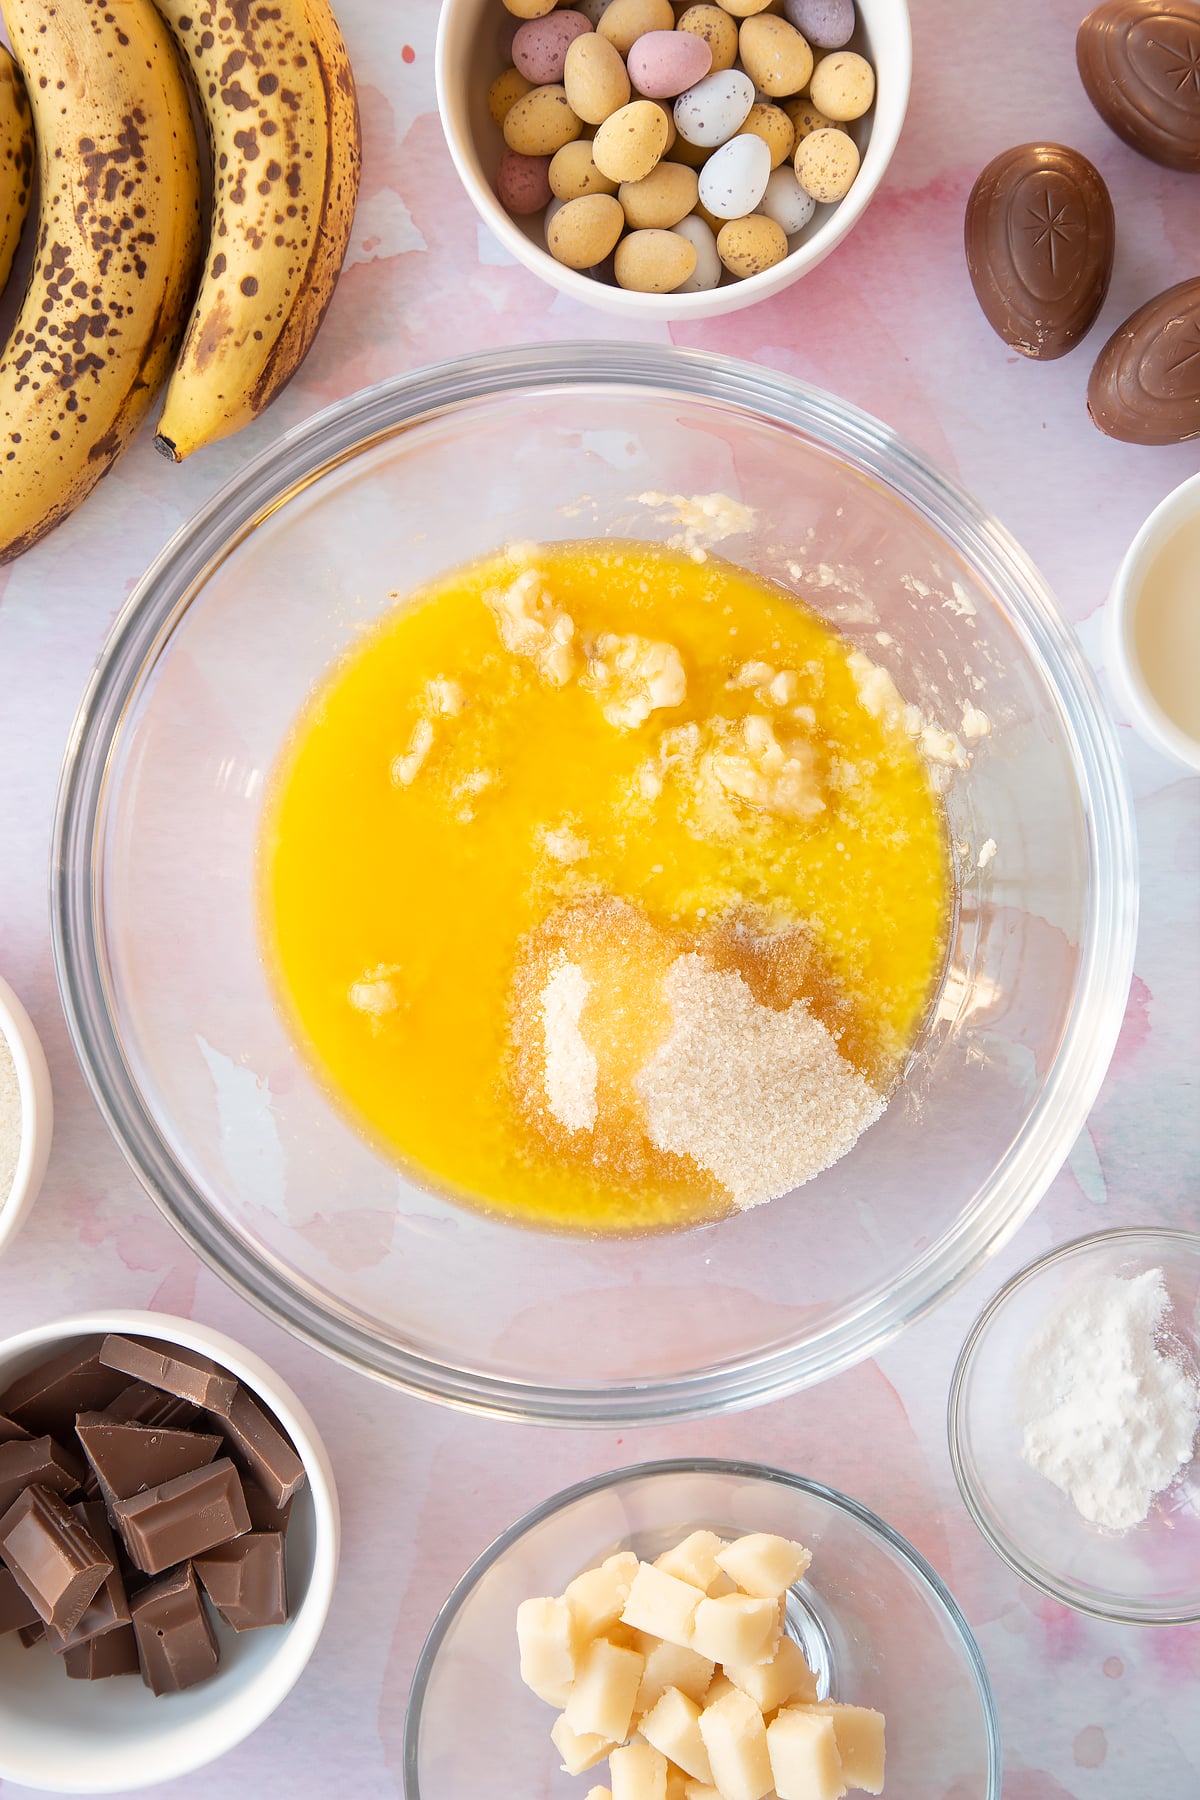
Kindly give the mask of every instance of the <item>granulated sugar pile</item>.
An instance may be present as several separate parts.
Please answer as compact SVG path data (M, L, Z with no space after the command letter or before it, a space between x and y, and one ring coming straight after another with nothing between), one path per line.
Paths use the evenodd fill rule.
M737 972L713 970L700 954L687 954L675 960L662 983L673 1015L670 1033L642 1071L635 1086L645 1107L650 1138L658 1147L689 1156L716 1175L743 1210L787 1193L839 1159L883 1110L883 1101L840 1053L828 1029L799 1001L780 1012L759 1004Z
M670 961L661 975L648 978L642 997L645 1015L661 1009L665 1033L632 1076L630 1099L644 1135L660 1152L686 1157L716 1178L741 1210L784 1195L839 1159L883 1110L884 1101L841 1053L833 1036L800 999L780 1010L760 1003L737 971L715 969L701 954L684 953ZM597 1123L600 1063L586 1036L590 983L583 968L563 956L541 989L544 1100L555 1120L570 1133L591 1132Z
M21 1146L22 1122L22 1109L16 1068L7 1041L0 1032L0 1206L4 1205L11 1193Z

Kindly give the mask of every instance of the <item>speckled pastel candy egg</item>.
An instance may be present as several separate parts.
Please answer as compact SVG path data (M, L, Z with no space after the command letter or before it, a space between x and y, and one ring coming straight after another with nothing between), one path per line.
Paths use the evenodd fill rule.
M504 119L502 128L507 148L528 156L551 156L564 144L578 138L582 132L582 123L569 106L565 91L561 85L553 84L534 88L511 106Z
M737 132L746 119L755 101L755 86L749 76L739 69L711 73L676 99L674 106L674 121L679 135L694 145L715 147L723 144Z
M774 169L769 179L758 209L766 216L772 219L790 236L802 230L813 216L816 203L812 196L801 187L791 166Z
M591 140L580 138L562 147L550 160L549 181L552 192L558 200L567 201L594 193L615 194L617 185L596 168L592 154Z
M530 91L533 84L514 67L509 67L496 77L489 90L488 99L489 113L495 123L500 126L512 105Z
M772 169L778 168L786 161L790 162L795 146L795 132L788 116L780 106L756 101L738 135L753 135L759 137L766 143L771 156Z
M762 14L744 20L739 30L739 48L742 65L760 93L774 99L795 96L807 85L813 72L814 61L812 52L805 38L784 19L771 14Z
M592 26L580 12L561 8L543 18L525 21L515 33L512 50L513 64L528 80L537 85L562 83L566 56L571 43L581 35L592 35Z
M506 147L501 156L496 181L497 194L501 204L511 216L524 217L538 212L550 202L552 194L549 178L550 157L525 155Z
M854 31L856 20L853 0L784 0L783 10L786 18L814 47L824 50L840 49L848 43Z
M832 120L842 122L853 120L865 114L873 102L875 91L875 76L871 63L855 52L839 51L825 57L814 69L809 91L812 103Z
M709 225L695 214L691 214L680 221L674 228L675 234L685 238L696 250L696 262L692 273L673 290L681 294L709 291L720 285L723 267L717 249L716 237Z
M631 99L631 88L623 59L612 44L594 31L574 38L565 55L563 82L570 106L586 124L598 125Z
M649 98L672 99L695 84L711 71L712 50L704 37L676 30L647 32L635 42L627 58L629 78L638 92Z
M648 32L674 29L674 12L669 0L612 0L596 28L599 34L607 38L623 57L627 57L637 39Z
M594 29L598 26L599 20L613 0L576 0L576 9L586 17Z
M699 199L710 214L719 219L740 219L753 212L763 197L771 172L771 153L761 138L751 135L735 137L715 151L699 174Z
M653 293L666 293L674 290L691 275L696 265L696 250L689 240L672 230L636 230L622 238L615 250L614 271L618 285L629 290Z
M578 271L594 267L612 252L624 228L626 215L616 197L596 194L579 198L560 205L547 229L547 245L557 262Z
M617 195L628 224L632 229L653 228L672 229L693 210L698 198L698 179L695 169L663 159L642 181L622 183Z
M804 138L797 147L794 168L799 183L818 203L828 204L841 200L848 193L859 170L860 158L857 146L847 133L834 129L818 130Z
M600 125L593 140L593 158L601 173L618 182L642 180L659 161L666 149L668 136L667 115L662 107L653 101L637 100L620 109Z
M762 214L729 221L722 227L717 239L718 253L725 268L738 279L748 279L782 262L788 253L787 236L776 222Z

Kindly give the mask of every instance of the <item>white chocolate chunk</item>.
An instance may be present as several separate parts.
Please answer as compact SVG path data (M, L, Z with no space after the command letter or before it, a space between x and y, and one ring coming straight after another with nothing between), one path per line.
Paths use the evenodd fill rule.
M516 1620L521 1679L537 1696L548 1704L560 1707L566 1704L575 1675L575 1633L571 1612L565 1601L558 1598L530 1598L518 1605Z
M885 1761L885 1716L876 1710L847 1703L827 1701L814 1705L811 1710L832 1720L843 1777L848 1787L860 1789L871 1794L883 1793Z
M643 1737L688 1775L703 1781L712 1780L708 1755L699 1731L700 1705L677 1689L668 1688L653 1708L640 1719L639 1729Z
M638 1567L638 1557L632 1552L621 1552L607 1558L598 1568L587 1570L568 1583L563 1596L571 1610L580 1642L606 1634L619 1618Z
M611 1790L607 1787L598 1785L588 1790L585 1800L612 1800Z
M701 1698L703 1708L713 1705L730 1692L734 1691L735 1685L723 1672L718 1672L714 1676L708 1688Z
M750 1696L765 1715L790 1702L814 1703L817 1698L816 1677L810 1669L800 1648L792 1639L783 1636L774 1657L768 1663L749 1665L726 1663L724 1672L732 1683Z
M624 1622L676 1645L691 1647L693 1622L698 1608L705 1598L702 1591L644 1562L639 1565L621 1616Z
M572 1731L566 1722L565 1715L559 1715L551 1729L551 1738L562 1759L562 1770L569 1775L578 1775L592 1768L605 1759L614 1747L613 1741L591 1734L581 1736Z
M766 1739L773 1778L779 1800L840 1800L846 1789L832 1718L823 1713L796 1708L782 1710L766 1729Z
M684 1791L684 1800L722 1800L722 1796L717 1788L707 1784L692 1780L688 1780L685 1784Z
M697 1530L655 1559L654 1566L708 1593L712 1592L712 1584L722 1576L715 1554L723 1547L724 1541L711 1531Z
M688 1778L683 1771L668 1760L666 1787L666 1800L686 1800L686 1791L688 1784Z
M702 1739L709 1756L713 1780L723 1800L763 1800L774 1784L765 1728L760 1710L742 1690L734 1689L701 1712L699 1726Z
M743 1592L759 1597L778 1598L804 1575L812 1560L811 1552L800 1544L772 1534L754 1533L740 1537L722 1548L716 1555L716 1562L736 1583Z
M645 1664L642 1681L635 1705L635 1714L639 1715L651 1709L666 1690L672 1686L699 1703L713 1679L714 1663L694 1651L680 1646L639 1634L639 1643L644 1649Z
M612 1800L667 1800L667 1759L648 1743L634 1743L612 1750L609 1761Z
M736 1593L715 1598L703 1598L695 1610L691 1646L715 1662L739 1665L765 1663L773 1656L780 1640L782 1622L780 1602L776 1600Z
M601 1637L592 1640L582 1652L577 1664L575 1677L563 1716L570 1730L580 1736L596 1735L610 1742L621 1743L629 1733L634 1704L642 1676L644 1660L637 1651L620 1647Z

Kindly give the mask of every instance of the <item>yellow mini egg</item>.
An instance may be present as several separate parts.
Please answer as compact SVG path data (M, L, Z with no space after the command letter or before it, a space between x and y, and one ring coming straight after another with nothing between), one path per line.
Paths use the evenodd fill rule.
M668 293L688 279L695 269L697 253L694 245L678 233L660 229L634 230L621 239L616 248L614 270L618 285L625 289L649 293Z
M747 279L781 262L788 253L787 237L781 226L765 215L752 214L722 224L717 236L718 253L725 268L738 279Z
M598 33L588 32L576 38L570 45L566 54L563 83L569 104L578 116L587 123L598 125L629 101L631 91L629 79L621 56L612 43Z
M551 190L555 198L568 202L587 195L600 194L608 195L615 194L617 185L597 169L593 159L591 142L583 137L565 145L556 152L551 161L548 174Z
M514 67L510 66L497 77L490 87L488 95L488 106L491 117L497 125L501 125L513 104L532 90L533 84Z
M546 85L535 88L514 103L504 118L503 130L506 146L524 155L551 156L565 144L578 138L582 131L582 122L569 106L564 87L557 85Z
M712 146L691 144L686 138L677 134L673 143L669 145L669 153L672 159L697 170L701 169L712 153Z
M766 11L774 0L721 0L722 8L736 19L743 19Z
M556 0L502 0L506 10L512 15L524 20L542 18L555 9Z
M602 261L613 250L624 228L625 218L620 202L611 195L593 194L573 200L562 206L552 220L547 235L548 248L555 259L566 266L579 271L591 268Z
M792 156L795 143L795 132L787 113L779 106L756 101L737 135L753 135L762 139L770 150L772 170L780 166Z
M664 154L668 140L667 117L663 108L651 101L639 100L630 103L612 115L598 127L592 146L594 161L602 173L617 182L639 181L649 174Z
M862 56L850 51L838 51L822 59L813 73L810 89L812 103L834 121L849 121L862 116L871 107L875 91L875 77L871 64Z
M808 42L786 19L765 13L744 18L739 31L739 49L742 65L760 93L772 98L780 98L797 94L808 84L814 68L813 54Z
M697 205L698 177L694 169L678 162L662 160L640 181L622 183L617 194L627 223L632 229L669 228L679 223Z
M688 7L678 19L676 29L701 37L708 43L712 56L710 72L722 72L733 67L738 55L738 29L729 11L718 5L705 3Z
M804 97L784 101L783 107L792 124L797 144L804 137L817 130L835 127L837 122L831 119L814 106L810 98Z
M710 212L702 202L698 201L692 213L707 225L715 240L726 221Z
M638 38L652 31L673 29L675 22L674 11L670 0L613 0L602 14L596 27L597 33L611 43L624 59Z
M797 148L794 163L796 177L801 187L819 203L830 203L842 199L848 192L858 172L860 161L859 149L847 132L831 128L816 131L803 138Z

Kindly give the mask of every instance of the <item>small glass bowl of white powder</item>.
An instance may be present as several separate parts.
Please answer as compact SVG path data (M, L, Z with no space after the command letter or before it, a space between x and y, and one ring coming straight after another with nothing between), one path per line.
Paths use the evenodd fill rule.
M50 1077L42 1046L26 1010L8 984L0 978L0 1253L4 1250L32 1206L42 1182L50 1149L53 1110Z
M1180 1624L1200 1620L1200 1234L1179 1230L1126 1229L1100 1233L1061 1247L1025 1267L995 1295L968 1334L951 1383L948 1421L952 1462L965 1503L985 1537L1012 1568L1041 1591L1093 1616L1136 1624Z

